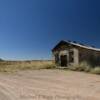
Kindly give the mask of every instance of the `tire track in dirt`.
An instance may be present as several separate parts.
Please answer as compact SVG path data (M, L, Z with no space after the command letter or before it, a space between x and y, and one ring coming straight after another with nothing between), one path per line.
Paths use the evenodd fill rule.
M100 77L99 77L96 75L87 74L83 73L76 72L55 70L35 70L33 71L23 71L17 72L19 73L4 75L6 74L0 74L0 100L100 100L100 87L99 89L100 83ZM2 98L4 99L1 99Z

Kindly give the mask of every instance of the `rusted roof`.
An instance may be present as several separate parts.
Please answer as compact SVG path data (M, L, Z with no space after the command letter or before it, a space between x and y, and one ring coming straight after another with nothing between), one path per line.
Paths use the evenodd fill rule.
M99 48L95 48L94 46L85 45L81 43L75 42L77 41L71 41L67 40L69 41L62 40L51 50L53 51L60 45L63 43L64 44L69 44L80 47L91 50L100 51L100 49Z

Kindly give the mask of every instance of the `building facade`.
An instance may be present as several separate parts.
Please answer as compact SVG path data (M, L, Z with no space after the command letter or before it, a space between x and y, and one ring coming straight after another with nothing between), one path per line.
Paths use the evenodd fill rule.
M77 65L82 62L85 61L93 66L96 65L98 65L96 66L100 65L100 49L98 49L92 46L89 46L75 42L74 40L74 42L70 41L61 41L52 49L53 59L54 61L57 65L66 67L70 65Z

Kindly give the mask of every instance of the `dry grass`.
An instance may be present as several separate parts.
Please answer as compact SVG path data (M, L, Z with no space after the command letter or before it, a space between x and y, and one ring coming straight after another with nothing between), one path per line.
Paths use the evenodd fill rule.
M100 66L96 66L95 68L92 68L90 72L94 74L99 74L100 76Z
M85 61L83 62L78 65L69 66L68 68L74 71L82 71L89 72L90 71L92 67L86 62Z
M88 63L84 61L85 62L82 62L78 65L69 66L68 68L71 70L76 71L82 71L91 73L96 74L100 74L100 66L94 66L94 67L89 64Z
M42 69L50 69L55 67L55 65L51 62L53 61L44 61L40 60L36 60L34 61L6 61L0 62L0 72L15 72L21 70L29 70Z

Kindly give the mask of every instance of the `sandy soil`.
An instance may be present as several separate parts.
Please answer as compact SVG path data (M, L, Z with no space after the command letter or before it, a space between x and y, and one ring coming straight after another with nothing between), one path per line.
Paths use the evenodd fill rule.
M1 73L0 76L0 100L100 100L100 76L96 75L88 74L80 72L67 71L61 70L36 70L32 71L23 71L11 74L7 74Z

